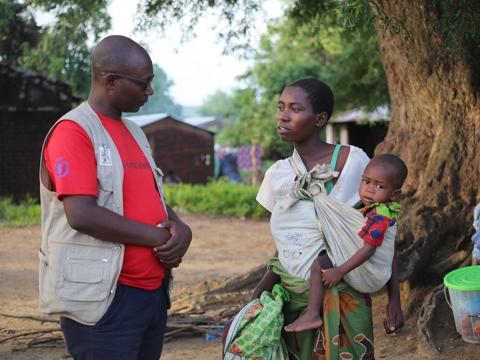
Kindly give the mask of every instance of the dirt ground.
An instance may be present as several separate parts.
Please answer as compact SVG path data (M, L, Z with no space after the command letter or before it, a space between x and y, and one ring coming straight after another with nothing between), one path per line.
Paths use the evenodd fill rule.
M37 266L38 262L37 253L41 238L39 226L29 226L20 228L10 228L0 227L0 359L32 360L37 359L65 359L69 358L63 347L26 349L26 341L18 340L4 341L9 337L22 333L55 326L55 324L42 324L38 321L11 317L19 316L45 317L38 311ZM267 222L192 215L183 215L184 220L191 225L194 235L193 242L180 268L176 270L173 297L181 291L208 280L225 278L243 274L268 260L273 253L273 245ZM377 359L457 359L461 360L480 359L480 345L470 344L463 342L453 327L453 316L445 303L440 307L435 323L434 335L440 347L441 353L435 356L418 344L417 338L416 321L419 303L411 303L406 312L406 325L398 335L388 336L384 334L382 323L385 310L386 298L384 292L373 296L376 355ZM221 359L221 343L219 339L206 341L204 337L196 337L183 337L166 342L162 356L163 360L192 359L200 360Z

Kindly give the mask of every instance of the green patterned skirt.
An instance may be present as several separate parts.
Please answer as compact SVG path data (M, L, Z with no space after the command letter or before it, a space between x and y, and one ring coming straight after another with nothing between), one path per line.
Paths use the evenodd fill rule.
M323 307L323 318L324 324L322 329L305 331L296 333L289 333L283 332L283 339L292 357L301 360L374 360L373 331L371 304L371 299L369 295L360 293L343 282L340 282L332 288L326 290ZM285 324L289 324L298 318L306 309L308 301L308 282L288 274L276 257L268 263L268 268L280 276L283 286L288 292L289 301L285 303L283 309Z

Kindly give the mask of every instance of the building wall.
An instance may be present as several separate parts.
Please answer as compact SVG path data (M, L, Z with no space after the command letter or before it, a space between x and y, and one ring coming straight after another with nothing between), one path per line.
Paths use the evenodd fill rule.
M27 193L38 198L39 194L39 185L38 174L40 155L44 137L53 123L71 107L72 102L78 100L71 93L70 87L66 84L48 79L32 72L0 64L0 186L0 197L11 196L17 200L24 198Z
M12 196L16 199L22 199L27 194L39 198L39 184L38 175L41 150L44 138L49 129L56 119L61 116L64 112L38 112L16 111L7 113L0 113L0 120L2 128L0 135L0 152L1 156L0 169L0 197L5 196Z
M351 123L348 126L349 140L349 144L362 148L366 152L369 157L373 156L375 148L384 138L388 130L387 124L383 123L375 125L358 125Z
M214 174L214 156L213 158L214 137L212 133L193 127L178 121L167 118L153 124L143 127L143 129L149 140L156 163L162 170L165 175L173 172L175 176L179 177L182 182L195 183L206 183Z

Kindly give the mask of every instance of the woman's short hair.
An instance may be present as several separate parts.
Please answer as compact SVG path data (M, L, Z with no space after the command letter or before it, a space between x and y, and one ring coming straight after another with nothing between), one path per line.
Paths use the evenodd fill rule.
M298 87L305 91L305 92L315 114L323 112L327 113L328 119L332 115L334 103L334 97L333 93L331 89L328 85L321 81L315 78L311 77L307 77L305 78L301 78L291 83L286 87Z

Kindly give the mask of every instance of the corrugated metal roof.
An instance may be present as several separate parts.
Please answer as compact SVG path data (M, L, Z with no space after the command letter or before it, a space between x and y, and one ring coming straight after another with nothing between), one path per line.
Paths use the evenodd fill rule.
M214 133L197 125L191 124L183 120L176 119L167 113L155 113L153 114L136 115L130 116L126 116L125 118L136 123L140 127L144 127L162 120L169 118L180 123L183 123L188 126L194 128L198 130L204 131L214 135Z
M170 116L166 113L153 113L155 114L136 115L132 116L128 116L125 118L131 121L132 121L138 125L138 126L143 127L169 117Z
M390 109L386 106L380 106L371 112L367 112L363 110L359 109L354 109L343 113L333 117L331 120L332 123L346 123L363 121L368 122L388 121L390 117Z
M193 117L185 118L183 121L189 124L196 126L200 126L203 124L217 120L219 120L214 116L202 116L200 117Z

